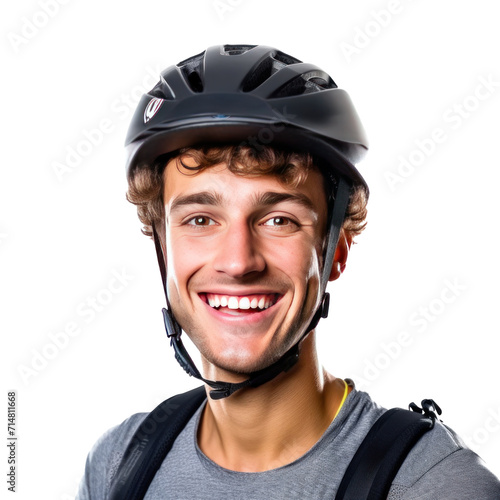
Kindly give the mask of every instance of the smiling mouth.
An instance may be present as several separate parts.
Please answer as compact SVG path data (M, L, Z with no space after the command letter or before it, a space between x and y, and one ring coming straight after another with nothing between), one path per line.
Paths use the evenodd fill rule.
M277 293L267 294L235 295L231 295L208 293L203 293L199 295L210 307L230 314L233 312L242 312L251 313L263 311L273 306L280 299L281 295Z

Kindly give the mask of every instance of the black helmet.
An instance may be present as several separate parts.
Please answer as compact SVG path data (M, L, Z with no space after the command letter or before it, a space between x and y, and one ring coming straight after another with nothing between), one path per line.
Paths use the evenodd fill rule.
M158 156L189 146L212 144L245 143L256 146L270 144L310 152L321 164L326 165L349 178L353 184L362 185L368 193L365 182L354 166L364 155L367 149L367 140L362 125L347 93L338 87L328 74L315 65L304 63L272 47L249 45L224 45L210 47L205 51L163 71L157 85L140 99L126 138L127 156L127 175L130 176L137 164L152 164Z
M328 295L325 291L352 185L363 188L368 196L368 186L354 166L367 151L367 140L358 116L347 93L338 88L329 75L314 65L304 63L271 47L250 45L224 45L210 47L205 51L163 71L157 85L141 98L131 123L126 140L127 154L127 177L132 177L135 168L140 165L154 165L157 158L185 147L220 144L244 144L258 148L266 144L310 153L318 166L335 178L329 198L329 223L320 288L323 300L301 339L328 313ZM252 373L247 380L238 384L204 379L181 342L181 330L168 303L165 260L157 231L153 224L153 233L168 306L163 312L167 333L175 350L176 358L184 369L191 375L202 380L213 388L210 394L213 399L226 398L243 387L257 387L292 367L298 359L300 340L275 363L257 372Z

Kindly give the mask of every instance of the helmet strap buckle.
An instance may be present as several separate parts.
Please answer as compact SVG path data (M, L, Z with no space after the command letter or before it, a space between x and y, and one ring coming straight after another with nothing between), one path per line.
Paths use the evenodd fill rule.
M322 301L320 308L321 312L321 318L327 318L329 313L330 298L330 294L327 292L325 292Z

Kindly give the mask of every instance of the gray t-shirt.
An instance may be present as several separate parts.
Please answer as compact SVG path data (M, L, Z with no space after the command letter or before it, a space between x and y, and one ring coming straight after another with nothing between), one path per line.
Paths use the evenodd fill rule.
M253 473L236 472L222 468L205 456L198 446L196 438L198 424L203 406L199 409L181 433L154 478L144 500L263 500L299 500L334 499L342 477L357 448L372 425L385 410L375 404L366 393L353 390L347 398L342 409L321 438L306 454L289 464L265 472ZM500 500L500 481L485 468L478 456L468 449L451 430L441 424L436 424L435 428L424 436L411 451L394 480L388 500ZM146 414L136 414L103 435L91 451L87 460L85 475L81 483L77 500L105 500L109 485L129 441ZM283 459L294 447L293 438L284 446Z

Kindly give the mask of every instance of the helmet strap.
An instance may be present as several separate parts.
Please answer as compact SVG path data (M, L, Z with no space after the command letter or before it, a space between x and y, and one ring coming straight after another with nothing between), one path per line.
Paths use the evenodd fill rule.
M182 342L181 337L181 330L171 311L164 308L162 309L167 335L170 339L175 352L175 357L183 369L190 375L202 381L211 387L210 397L215 400L222 399L228 397L238 390L247 387L257 387L269 381L274 378L279 374L292 368L298 360L299 352L298 343L291 348L288 352L277 361L271 365L259 371L252 372L247 380L239 383L234 383L219 381L212 381L204 378L196 367L193 361Z
M222 399L230 396L235 392L245 387L257 387L273 379L281 373L289 370L297 363L299 355L299 347L302 341L317 325L320 319L328 317L329 303L329 294L325 291L333 265L333 261L348 203L350 194L350 186L344 178L340 176L334 202L330 217L326 248L320 285L320 290L322 297L321 303L305 332L296 344L289 349L281 358L266 368L250 373L248 379L239 383L234 383L208 380L203 377L187 351L181 339L182 329L174 316L168 299L167 286L166 260L158 233L153 223L153 236L166 299L167 307L162 309L165 327L167 335L175 352L175 357L183 369L190 375L202 381L211 387L210 397L215 400Z

